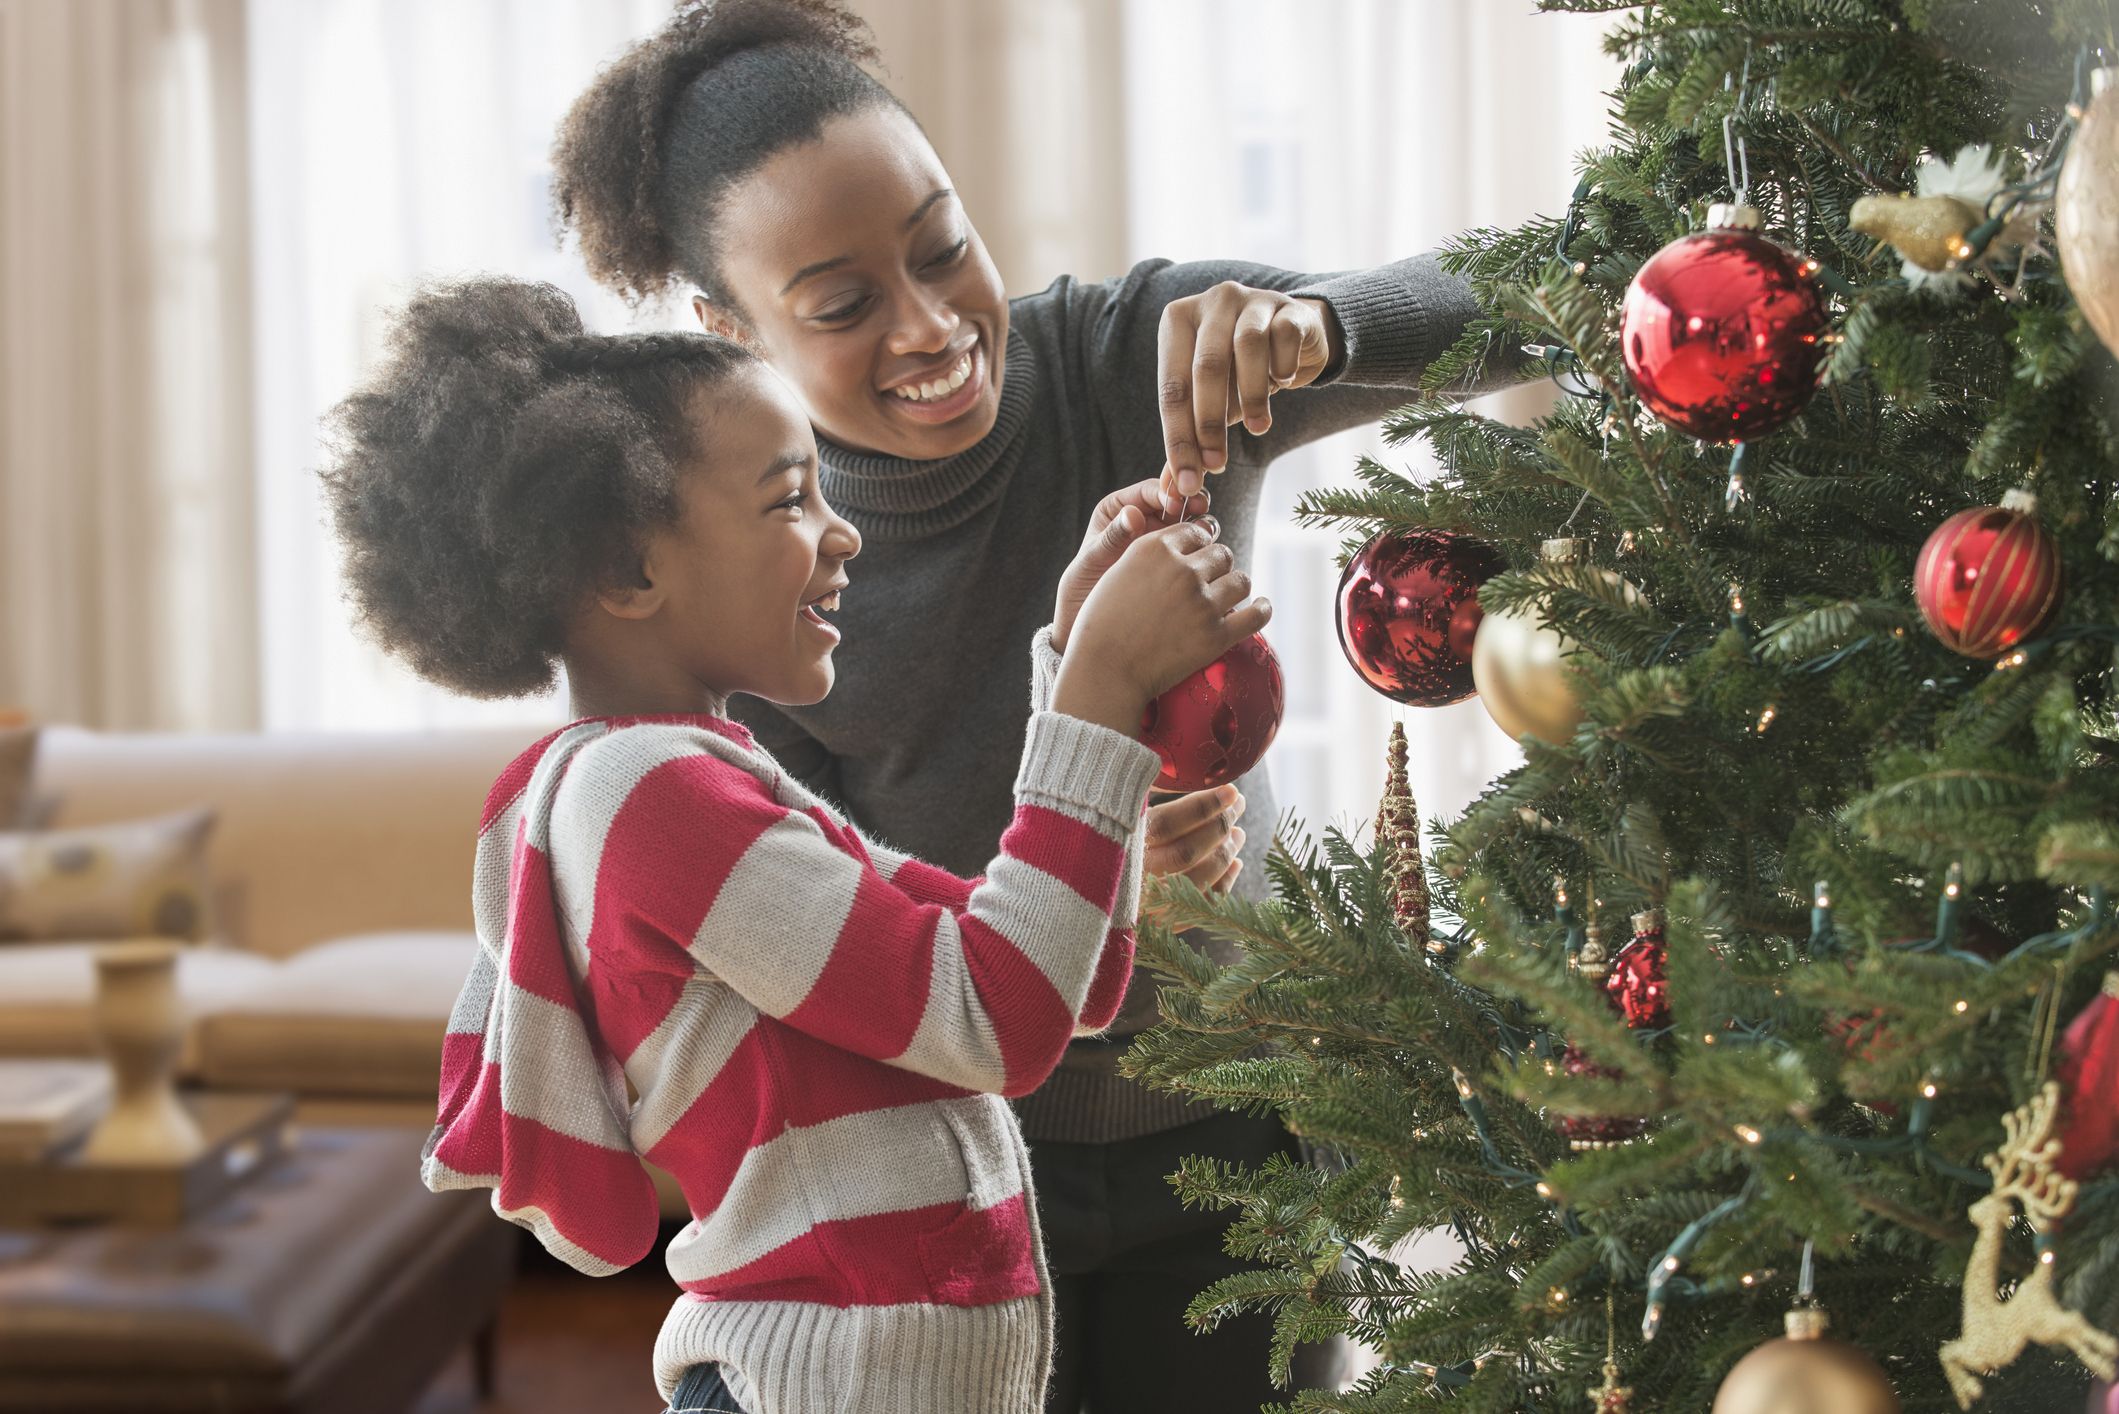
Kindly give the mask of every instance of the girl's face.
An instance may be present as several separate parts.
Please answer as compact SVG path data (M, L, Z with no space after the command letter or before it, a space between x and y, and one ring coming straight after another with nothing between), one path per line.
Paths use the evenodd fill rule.
M651 657L670 666L671 696L681 697L685 681L719 694L744 692L793 706L821 701L835 682L832 655L841 635L827 619L848 579L844 566L862 547L858 531L827 508L817 486L816 443L802 408L782 380L767 368L751 364L699 396L695 410L707 456L684 480L680 519L649 537L642 566L647 588L604 597L605 606L654 635ZM630 615L614 599L633 604Z
M1008 309L1000 279L929 143L907 115L881 107L831 121L817 141L786 148L729 190L720 209L722 272L753 345L792 383L817 429L843 447L905 458L936 459L964 451L984 437L996 420L1008 330ZM712 327L718 312L701 299L698 313Z

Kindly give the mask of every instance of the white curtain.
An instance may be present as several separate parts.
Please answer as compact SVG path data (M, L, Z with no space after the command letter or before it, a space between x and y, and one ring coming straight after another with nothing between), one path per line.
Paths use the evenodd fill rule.
M259 717L251 490L249 302L241 0L0 0L0 599L0 704L39 718L115 728L248 727Z
M1564 209L1576 179L1571 157L1603 139L1605 99L1618 74L1599 42L1607 17L1533 14L1528 6L1464 0L1127 0L1125 24L1129 258L1235 256L1311 272L1365 267L1430 249L1464 227L1511 224ZM1256 584L1276 604L1272 640L1288 675L1289 711L1269 759L1277 801L1312 828L1365 825L1380 796L1389 723L1404 720L1411 746L1410 782L1424 817L1453 816L1520 753L1473 699L1444 709L1404 709L1368 689L1344 661L1332 626L1338 532L1297 528L1291 510L1303 490L1351 482L1362 452L1420 476L1434 467L1423 447L1387 453L1374 428L1325 440L1276 464L1262 505ZM1496 414L1522 421L1550 405L1545 388L1525 388L1487 401Z

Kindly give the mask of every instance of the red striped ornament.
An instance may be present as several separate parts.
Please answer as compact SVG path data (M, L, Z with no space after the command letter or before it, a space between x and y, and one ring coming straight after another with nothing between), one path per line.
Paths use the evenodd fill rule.
M1917 558L1914 579L1916 601L1931 632L1947 647L1970 658L1991 658L2035 635L2051 620L2060 599L2062 576L2058 545L2035 518L2036 499L2028 490L2018 489L2005 496L2000 507L1971 508L1953 515L1931 534Z

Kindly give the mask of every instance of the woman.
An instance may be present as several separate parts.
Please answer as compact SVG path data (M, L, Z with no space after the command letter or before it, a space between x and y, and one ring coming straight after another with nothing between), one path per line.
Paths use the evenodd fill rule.
M1085 518L1118 514L1122 488L1163 466L1163 512L1204 509L1204 479L1215 472L1219 532L1247 568L1264 469L1285 450L1384 415L1478 311L1468 289L1423 257L1353 274L1318 277L1235 262L1147 263L1104 285L1060 279L1042 293L1010 301L959 196L917 123L859 64L876 58L861 21L829 0L722 0L683 8L663 30L622 54L577 102L558 135L556 201L596 279L636 299L688 284L702 325L750 345L795 388L817 430L825 495L862 532L869 574L838 611L840 691L814 708L747 707L741 714L772 753L874 835L963 873L981 866L1009 814L1015 756L1030 709L1027 670L993 672L1045 618ZM1238 1264L1221 1251L1222 1215L1184 1211L1165 1181L1186 1153L1256 1164L1292 1144L1280 1126L1155 1095L1116 1075L1125 1041L1155 1019L1153 987L1137 984L1107 1036L1075 1044L1050 1082L1020 1103L1058 1298L1058 1351L1050 1410L1241 1409L1272 1398L1259 1319L1228 1323L1206 1339L1182 1334L1185 1303ZM1162 802L1149 811L1147 870L1260 897L1273 810L1263 770L1230 787ZM1304 1352L1298 1382L1330 1381L1330 1352Z

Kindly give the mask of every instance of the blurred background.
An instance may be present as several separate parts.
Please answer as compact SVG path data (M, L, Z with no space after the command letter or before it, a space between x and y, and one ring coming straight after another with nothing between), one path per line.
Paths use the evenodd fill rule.
M427 686L353 635L313 476L318 416L362 374L384 309L419 275L484 269L553 280L578 298L595 328L689 321L682 308L631 312L593 286L552 234L547 150L557 118L600 62L667 12L649 0L0 0L0 448L1 702L44 720L126 730L397 730L561 721L563 698L478 704ZM865 0L894 87L931 133L1014 294L1040 289L1059 273L1101 279L1144 257L1240 257L1312 272L1366 266L1427 248L1469 224L1506 224L1565 205L1574 152L1599 140L1611 72L1594 17L1536 16L1519 0ZM1347 435L1279 464L1270 491L1259 580L1279 608L1274 639L1290 675L1289 717L1272 759L1278 797L1315 824L1369 808L1391 705L1343 670L1331 629L1332 535L1296 530L1285 511L1306 487L1342 480L1374 436ZM1513 749L1470 702L1414 722L1415 791L1427 813L1454 811Z
M573 294L593 329L693 325L683 305L630 310L592 285L551 223L547 147L558 118L600 63L667 15L666 0L0 0L0 728L0 883L0 1054L30 1066L96 1053L94 937L179 934L174 998L186 1091L293 1094L307 1135L293 1169L212 1244L255 1242L220 1303L229 1361L298 1393L197 1407L420 1409L653 1408L643 1363L669 1292L661 1271L584 1317L585 1282L507 1287L471 1236L439 1231L410 1170L431 1113L440 1029L468 961L466 885L477 802L500 764L564 717L564 696L474 703L427 686L353 633L315 483L319 416L363 375L386 311L418 277L480 270L550 280ZM1614 73L1596 17L1536 16L1528 0L852 0L877 30L888 82L927 128L1013 293L1117 274L1142 257L1238 257L1316 273L1363 267L1431 248L1456 231L1564 209L1578 150L1599 143ZM1267 488L1256 582L1277 604L1272 638L1288 675L1288 716L1269 760L1278 799L1313 826L1364 822L1375 810L1390 720L1407 720L1414 791L1425 815L1452 815L1517 754L1476 703L1412 713L1369 691L1344 663L1332 629L1335 535L1292 524L1300 493L1347 480L1364 451L1420 474L1424 450L1386 451L1374 430L1337 437L1280 461ZM120 1336L83 1313L152 1308L190 1321L183 1359L199 1369L201 1257L164 1237L21 1236L0 1199L0 1410L166 1406L82 1380L125 1340L151 1374L142 1315ZM359 1357L324 1340L346 1310L380 1311L386 1241L442 1264L420 1290L457 1293ZM382 1380L360 1403L303 1402L328 1345L336 1366ZM41 867L74 893L40 932L8 894ZM437 1379L412 1330L453 1342L451 1319L486 1339ZM82 900L131 868L157 892L128 894L106 919ZM499 1403L478 1394L502 1288ZM1531 386L1495 399L1509 417L1535 417L1550 394ZM370 1157L340 1124L397 1126ZM287 1237L322 1213L340 1244ZM360 1163L409 1190L397 1212ZM266 1297L282 1279L311 1293L306 1306Z

